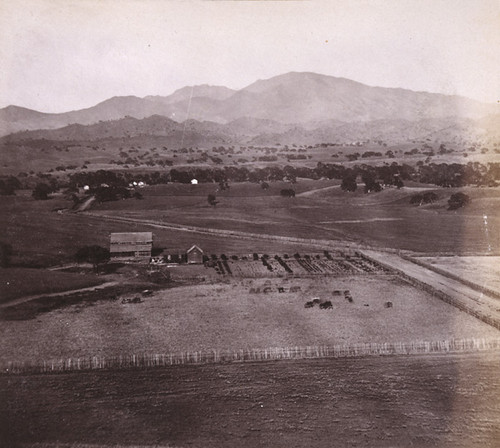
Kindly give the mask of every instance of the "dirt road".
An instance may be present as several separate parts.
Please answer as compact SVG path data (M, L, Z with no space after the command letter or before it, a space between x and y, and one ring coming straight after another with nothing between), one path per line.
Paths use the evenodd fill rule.
M447 277L410 261L402 258L396 254L379 252L370 250L362 250L369 257L398 271L401 271L408 276L426 284L439 291L443 292L472 309L500 321L500 300L489 296L468 286L461 282Z
M5 308L23 303L34 300L46 297L57 297L69 295L77 293L99 290L118 285L120 283L116 281L112 281L110 282L106 282L100 285L77 289L58 292L53 292L26 296L16 299L10 301L5 303L0 303L0 309Z

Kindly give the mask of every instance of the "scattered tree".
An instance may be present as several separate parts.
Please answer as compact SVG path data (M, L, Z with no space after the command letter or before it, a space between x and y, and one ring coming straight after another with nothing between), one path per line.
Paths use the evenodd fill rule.
M341 188L344 191L351 192L355 192L357 188L356 178L352 176L348 176L342 179Z
M53 192L52 188L47 184L43 183L38 183L32 193L33 198L36 200L45 200L49 199L49 194Z
M211 206L216 207L216 206L218 202L216 199L216 196L213 194L209 194L207 198L207 201Z
M433 192L424 192L426 193L413 195L410 199L410 204L417 205L421 205L435 202L438 198L437 194Z
M110 259L110 254L109 250L103 247L96 245L89 246L85 246L79 249L75 255L76 262L87 262L92 264L95 272L98 273L99 267L102 264L107 263Z
M460 192L451 195L449 200L448 201L448 210L455 210L459 208L463 207L469 203L470 203L470 197L464 193Z
M9 176L8 178L4 179L0 179L0 195L14 195L16 190L21 188L21 184L20 182L17 178L13 176Z
M283 189L280 191L280 195L284 197L295 197L295 191L292 189Z

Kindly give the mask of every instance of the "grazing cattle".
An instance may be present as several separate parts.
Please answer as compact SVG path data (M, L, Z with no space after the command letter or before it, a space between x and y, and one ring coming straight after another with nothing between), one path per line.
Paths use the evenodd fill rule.
M295 293L293 292L297 292L301 290L301 287L299 286L293 286L290 288L290 292Z
M278 290L279 293L284 293L285 291L286 290L282 287L279 287Z
M334 290L333 293L334 296L339 296L341 295L341 291L339 290Z
M347 297L347 299L351 304L353 301L352 297L348 296L350 297Z
M318 298L316 298L312 300L312 303L315 304L320 304L320 299Z
M270 287L266 287L263 289L263 293L268 293L272 291L272 288Z
M314 303L311 301L309 301L305 303L304 307L306 308L310 308L314 307Z
M325 301L325 302L320 304L320 309L332 309L333 307L332 302L330 301Z

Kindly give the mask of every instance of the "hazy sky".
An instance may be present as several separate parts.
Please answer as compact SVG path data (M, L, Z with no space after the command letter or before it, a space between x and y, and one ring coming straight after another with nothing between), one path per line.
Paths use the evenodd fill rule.
M120 95L167 95L186 85L201 84L222 85L239 89L257 80L292 71L309 71L356 80L371 85L463 95L489 102L500 100L500 0L392 0L370 1L361 0L259 1L63 0L0 0L0 108L12 104L49 112L61 112L91 106L110 97Z

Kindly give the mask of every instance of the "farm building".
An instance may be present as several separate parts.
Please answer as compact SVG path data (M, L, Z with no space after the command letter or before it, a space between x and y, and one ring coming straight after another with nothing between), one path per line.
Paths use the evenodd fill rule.
M189 249L188 249L186 253L187 257L187 264L203 263L203 250L198 247L198 246L194 245Z
M152 244L152 232L133 232L129 233L111 233L110 240L110 254L112 260L133 261L149 261L151 256Z

